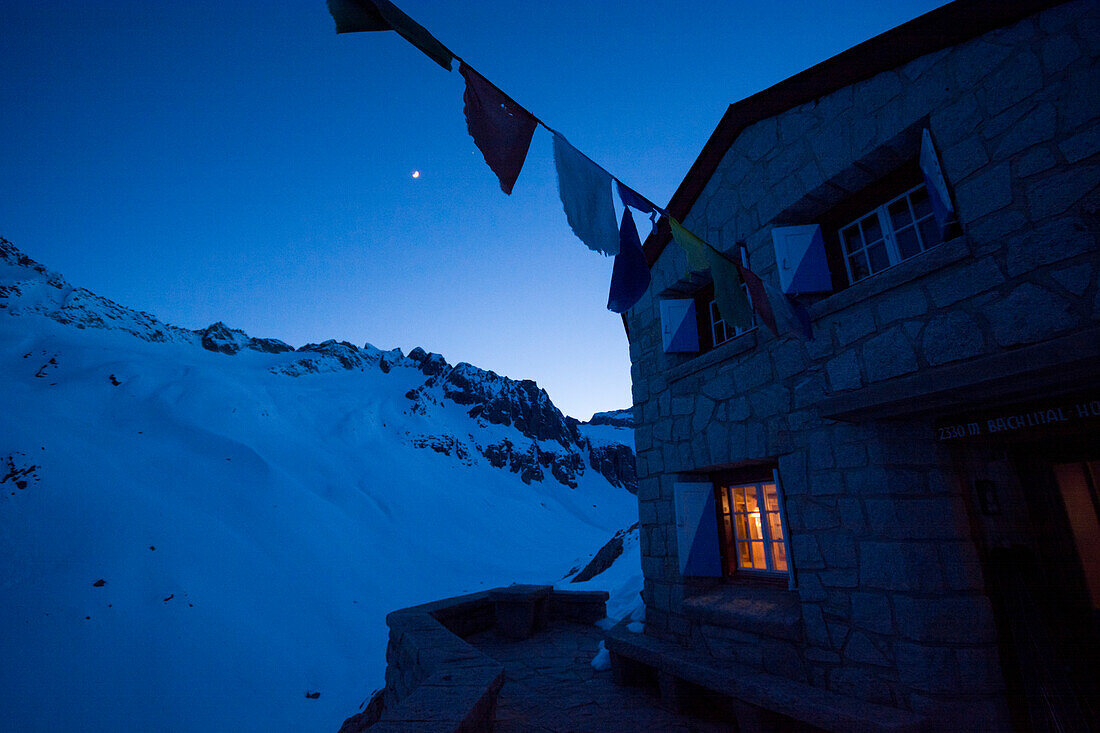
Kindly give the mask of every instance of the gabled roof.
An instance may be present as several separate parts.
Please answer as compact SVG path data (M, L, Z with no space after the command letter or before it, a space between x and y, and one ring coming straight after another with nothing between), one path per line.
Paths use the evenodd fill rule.
M754 123L904 64L918 57L961 43L1049 8L1062 4L1065 0L956 0L868 40L753 95L730 105L667 206L669 213L680 221L685 218L730 147L743 130ZM662 217L643 245L648 264L653 265L671 238L667 219Z

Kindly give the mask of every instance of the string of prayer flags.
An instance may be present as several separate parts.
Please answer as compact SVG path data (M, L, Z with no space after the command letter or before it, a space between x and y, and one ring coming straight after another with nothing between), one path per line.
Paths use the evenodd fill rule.
M651 278L650 270L645 258L635 223L629 209L624 206L620 230L620 251L615 257L608 301L607 309L616 313L624 313L639 300L648 288Z
M620 199L625 206L629 206L641 212L648 214L653 214L657 212L657 207L647 199L632 189L616 179L616 184Z
M612 178L609 173L578 151L556 131L553 135L553 154L558 177L559 193L570 226L577 237L591 249L607 255L616 255L619 251L619 232L615 222L614 204L611 195Z
M764 287L763 281L748 268L742 265L738 265L739 273L746 285L753 308L763 323L778 337L779 333L775 315Z
M719 312L726 324L750 329L753 324L753 313L747 297L741 286L740 265L732 261L725 255L682 226L675 218L669 216L670 227L674 239L685 251L688 257L689 267L694 270L710 269L715 291L715 298Z
M445 69L451 72L454 55L424 28L387 0L327 0L328 8L336 24L337 33L393 30Z
M526 158L537 122L531 114L466 64L460 61L459 71L466 81L464 96L464 112L469 133L482 153L486 162L498 178L503 192L510 195Z

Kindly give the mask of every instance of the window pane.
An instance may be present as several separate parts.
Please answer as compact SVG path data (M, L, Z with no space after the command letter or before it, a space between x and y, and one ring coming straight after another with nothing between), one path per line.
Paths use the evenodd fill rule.
M761 516L759 512L755 512L748 515L750 538L754 540L762 540L763 536L761 520Z
M870 270L873 274L886 268L890 265L889 256L884 242L881 242L867 249L868 257L870 261Z
M877 213L864 219L860 222L863 232L865 242L869 244L874 242L883 238L881 227Z
M764 551L764 542L751 542L752 564L752 568L766 570L767 568L767 563Z
M774 512L779 510L777 497L776 486L774 483L763 484L765 504L766 511Z
M767 518L770 537L773 540L781 540L783 536L782 526L780 516L777 512L770 512L766 514Z
M721 488L719 492L721 511L722 514L729 514L730 510L730 503L727 489Z
M908 204L906 198L902 198L889 206L889 212L892 225L895 230L903 228L909 225L912 220Z
M868 276L870 272L867 266L864 253L858 253L848 259L850 269L852 277L852 282L858 281Z
M742 514L735 514L735 530L738 538L744 540L749 539L748 522L748 515Z
M920 234L924 244L924 248L926 249L940 243L942 240L939 226L934 217L929 217L919 223Z
M744 489L746 497L746 507L748 512L757 512L759 509L758 505L757 488L756 486L749 486Z
M738 512L743 512L746 510L745 503L744 487L735 487L732 489L734 497L734 509Z
M846 254L851 254L861 249L863 245L861 240L858 226L854 226L842 231L842 240L844 244Z
M912 192L908 197L910 200L913 208L914 216L919 220L932 213L931 205L927 191L923 185L917 190Z
M740 567L753 568L749 542L739 542L738 545L739 563Z
M920 253L921 249L915 228L909 227L896 233L896 240L900 256L903 260Z
M773 555L775 566L775 570L784 572L788 570L785 549L783 542L778 542L772 544Z

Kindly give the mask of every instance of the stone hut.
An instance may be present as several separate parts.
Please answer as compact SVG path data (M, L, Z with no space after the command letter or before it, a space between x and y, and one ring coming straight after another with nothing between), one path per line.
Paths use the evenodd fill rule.
M764 328L732 329L720 320L708 271L692 271L665 224L644 243L653 278L649 291L625 316L631 352L646 617L644 634L615 628L607 639L617 674L624 679L655 672L663 693L677 700L717 691L746 727L801 723L828 729L1078 729L1097 724L1097 634L1100 603L1100 290L1100 3L957 0L730 106L669 205L671 215L807 309L814 338Z

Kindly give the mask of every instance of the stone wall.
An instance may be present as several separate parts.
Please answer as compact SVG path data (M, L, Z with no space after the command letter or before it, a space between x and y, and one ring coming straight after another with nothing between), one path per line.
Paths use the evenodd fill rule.
M347 718L339 733L361 733L368 730L380 733L404 733L411 730L454 731L492 731L497 697L504 681L504 666L466 643L463 638L495 627L510 636L525 636L554 621L591 624L605 617L608 594L602 591L558 591L549 586L517 585L446 599L395 611L386 616L390 632L386 655L386 682L380 703L376 696L365 711Z
M810 305L816 339L807 341L757 328L703 355L663 354L657 300L680 285L688 266L683 251L671 243L655 263L650 291L629 313L647 634L690 644L740 649L739 663L780 666L772 670L841 693L946 719L993 725L1005 723L995 625L958 480L947 451L935 441L930 419L835 421L819 407L829 399L923 374L939 375L1008 352L1095 331L1100 312L1097 282L1100 223L1100 4L1078 0L925 57L754 124L740 133L684 223L723 249L745 239L753 271L778 284L770 231L774 225L808 223L918 152L920 129L930 128L956 201L962 236ZM750 630L710 630L685 609L684 599L714 585L682 578L678 567L672 485L684 474L759 459L776 461L785 491L802 634L777 652L773 639Z

